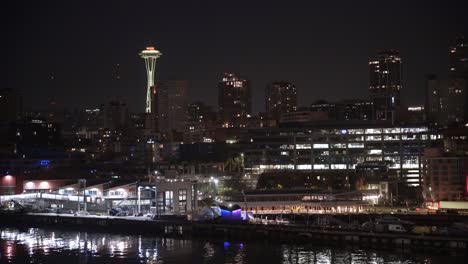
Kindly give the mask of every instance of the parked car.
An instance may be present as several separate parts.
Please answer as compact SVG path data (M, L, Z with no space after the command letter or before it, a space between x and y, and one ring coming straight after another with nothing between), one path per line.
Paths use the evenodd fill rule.
M388 227L388 231L390 232L403 233L407 232L407 229L403 226L399 224L389 224Z

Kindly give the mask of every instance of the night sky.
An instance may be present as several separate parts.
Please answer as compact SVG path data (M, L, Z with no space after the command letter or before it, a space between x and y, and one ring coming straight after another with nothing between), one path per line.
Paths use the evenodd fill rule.
M127 101L132 111L144 111L145 102L146 74L143 62L137 53L151 43L164 54L157 63L157 79L185 79L190 81L190 100L203 100L212 105L217 105L217 82L223 72L233 71L250 80L253 90L253 108L255 112L264 111L264 89L267 83L277 80L286 80L297 84L300 105L307 105L319 99L333 100L366 97L368 82L368 60L380 50L389 48L400 49L403 62L403 101L409 103L423 103L424 80L426 73L436 73L442 77L447 75L449 41L458 33L468 34L468 8L464 1L252 1L99 1L70 0L46 1L11 1L2 4L2 57L1 88L11 88L24 92L26 108L43 108L52 97L62 106L83 108L96 106L113 98L121 98Z

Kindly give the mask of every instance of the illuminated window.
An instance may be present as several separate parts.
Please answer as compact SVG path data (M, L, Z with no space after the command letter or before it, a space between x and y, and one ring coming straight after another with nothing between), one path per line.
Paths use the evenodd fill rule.
M330 144L331 146L331 148L346 148L346 144L344 143L336 143L334 144Z
M364 134L364 129L348 129L348 134Z
M370 149L372 150L368 150L368 154L375 155L380 155L382 154L382 150L380 149Z
M399 135L385 135L384 137L384 141L395 141L400 139Z
M426 127L419 127L417 128L401 128L401 132L404 133L415 133L424 132L428 131L428 128Z
M348 143L348 148L364 148L364 143Z
M296 149L311 149L311 144L296 144Z
M351 141L364 141L364 136L356 136L352 137L349 137L348 140Z
M416 135L412 135L411 134L407 135L402 135L401 138L403 140L415 140L417 139Z
M382 139L382 137L380 136L367 136L366 139L366 141L381 141Z
M178 192L179 196L178 199L179 205L178 205L180 214L181 213L183 213L187 211L187 190L185 189L179 189Z
M329 145L327 144L313 144L313 148L316 149L324 149L329 147Z
M331 164L331 169L346 169L347 167L347 165L345 164Z
M314 164L313 167L314 170L316 170L329 169L329 165L325 164Z
M172 212L173 210L174 202L173 191L165 191L165 202L166 212Z
M383 131L383 133L390 134L396 133L400 133L401 131L401 129L399 128L384 128Z
M382 133L382 129L366 129L365 132L367 134L380 134Z
M312 165L308 164L299 164L298 166L297 164L297 169L300 170L310 170L312 169Z

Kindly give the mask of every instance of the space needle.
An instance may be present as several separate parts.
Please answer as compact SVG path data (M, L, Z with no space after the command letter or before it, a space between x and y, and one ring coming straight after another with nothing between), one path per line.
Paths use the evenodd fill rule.
M147 74L147 91L146 104L146 108L145 112L147 113L151 113L151 89L154 85L154 78L156 59L160 57L162 54L161 52L155 49L155 47L147 47L147 48L139 53L140 57L144 59L145 61L146 68Z

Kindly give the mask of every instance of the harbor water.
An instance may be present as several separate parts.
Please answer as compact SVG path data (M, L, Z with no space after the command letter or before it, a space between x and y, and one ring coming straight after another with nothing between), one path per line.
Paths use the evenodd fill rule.
M197 238L191 239L178 239L136 235L105 233L66 231L56 229L30 228L23 229L11 228L1 228L0 233L0 263L63 263L67 264L80 263L237 263L241 264L246 263L448 263L452 264L465 262L464 256L445 255L416 254L408 252L362 250L357 248L318 247L306 244L283 244L272 241L251 241L247 242Z

